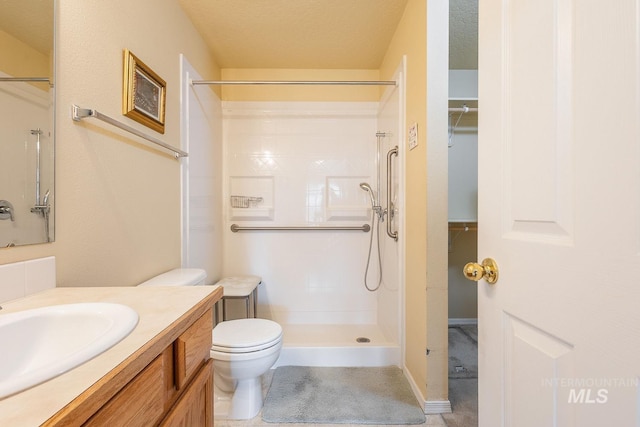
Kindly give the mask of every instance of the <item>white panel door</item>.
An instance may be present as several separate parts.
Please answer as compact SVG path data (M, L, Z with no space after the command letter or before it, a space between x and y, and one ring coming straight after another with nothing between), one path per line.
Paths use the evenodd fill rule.
M639 0L480 0L479 95L479 258L492 257L498 262L500 278L495 285L478 281L479 313L479 418L481 427L610 426L640 426L639 404L640 346L640 190L640 93Z

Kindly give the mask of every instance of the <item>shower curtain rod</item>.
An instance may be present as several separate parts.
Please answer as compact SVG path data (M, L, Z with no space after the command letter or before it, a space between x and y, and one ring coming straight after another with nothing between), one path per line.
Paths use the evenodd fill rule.
M384 86L386 85L391 86L397 86L397 81L290 81L268 80L192 80L191 85L353 85Z
M50 83L50 79L47 77L0 77L0 82L45 82Z

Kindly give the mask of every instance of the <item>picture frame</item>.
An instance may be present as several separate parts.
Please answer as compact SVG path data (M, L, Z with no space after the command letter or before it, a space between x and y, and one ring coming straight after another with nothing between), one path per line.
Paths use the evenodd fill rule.
M123 115L132 119L164 135L165 124L166 82L150 68L126 48L124 54L123 99Z

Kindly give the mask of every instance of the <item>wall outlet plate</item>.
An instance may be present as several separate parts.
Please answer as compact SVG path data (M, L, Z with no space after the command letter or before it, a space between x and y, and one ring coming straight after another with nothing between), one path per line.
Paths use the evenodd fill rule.
M408 142L409 150L411 150L418 146L418 128L417 123L413 123L409 128L408 135Z

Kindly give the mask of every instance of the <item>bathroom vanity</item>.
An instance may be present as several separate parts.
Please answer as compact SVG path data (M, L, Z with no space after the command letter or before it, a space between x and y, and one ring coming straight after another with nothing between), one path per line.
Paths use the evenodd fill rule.
M127 305L138 313L139 321L135 329L121 341L101 354L73 369L39 385L0 400L0 425L23 426L92 426L115 425L142 426L154 425L173 426L181 425L198 426L213 426L213 366L209 355L213 322L213 305L222 297L222 288L218 286L190 286L184 287L57 288L53 289L4 304L2 314L46 306L84 302L111 302Z

